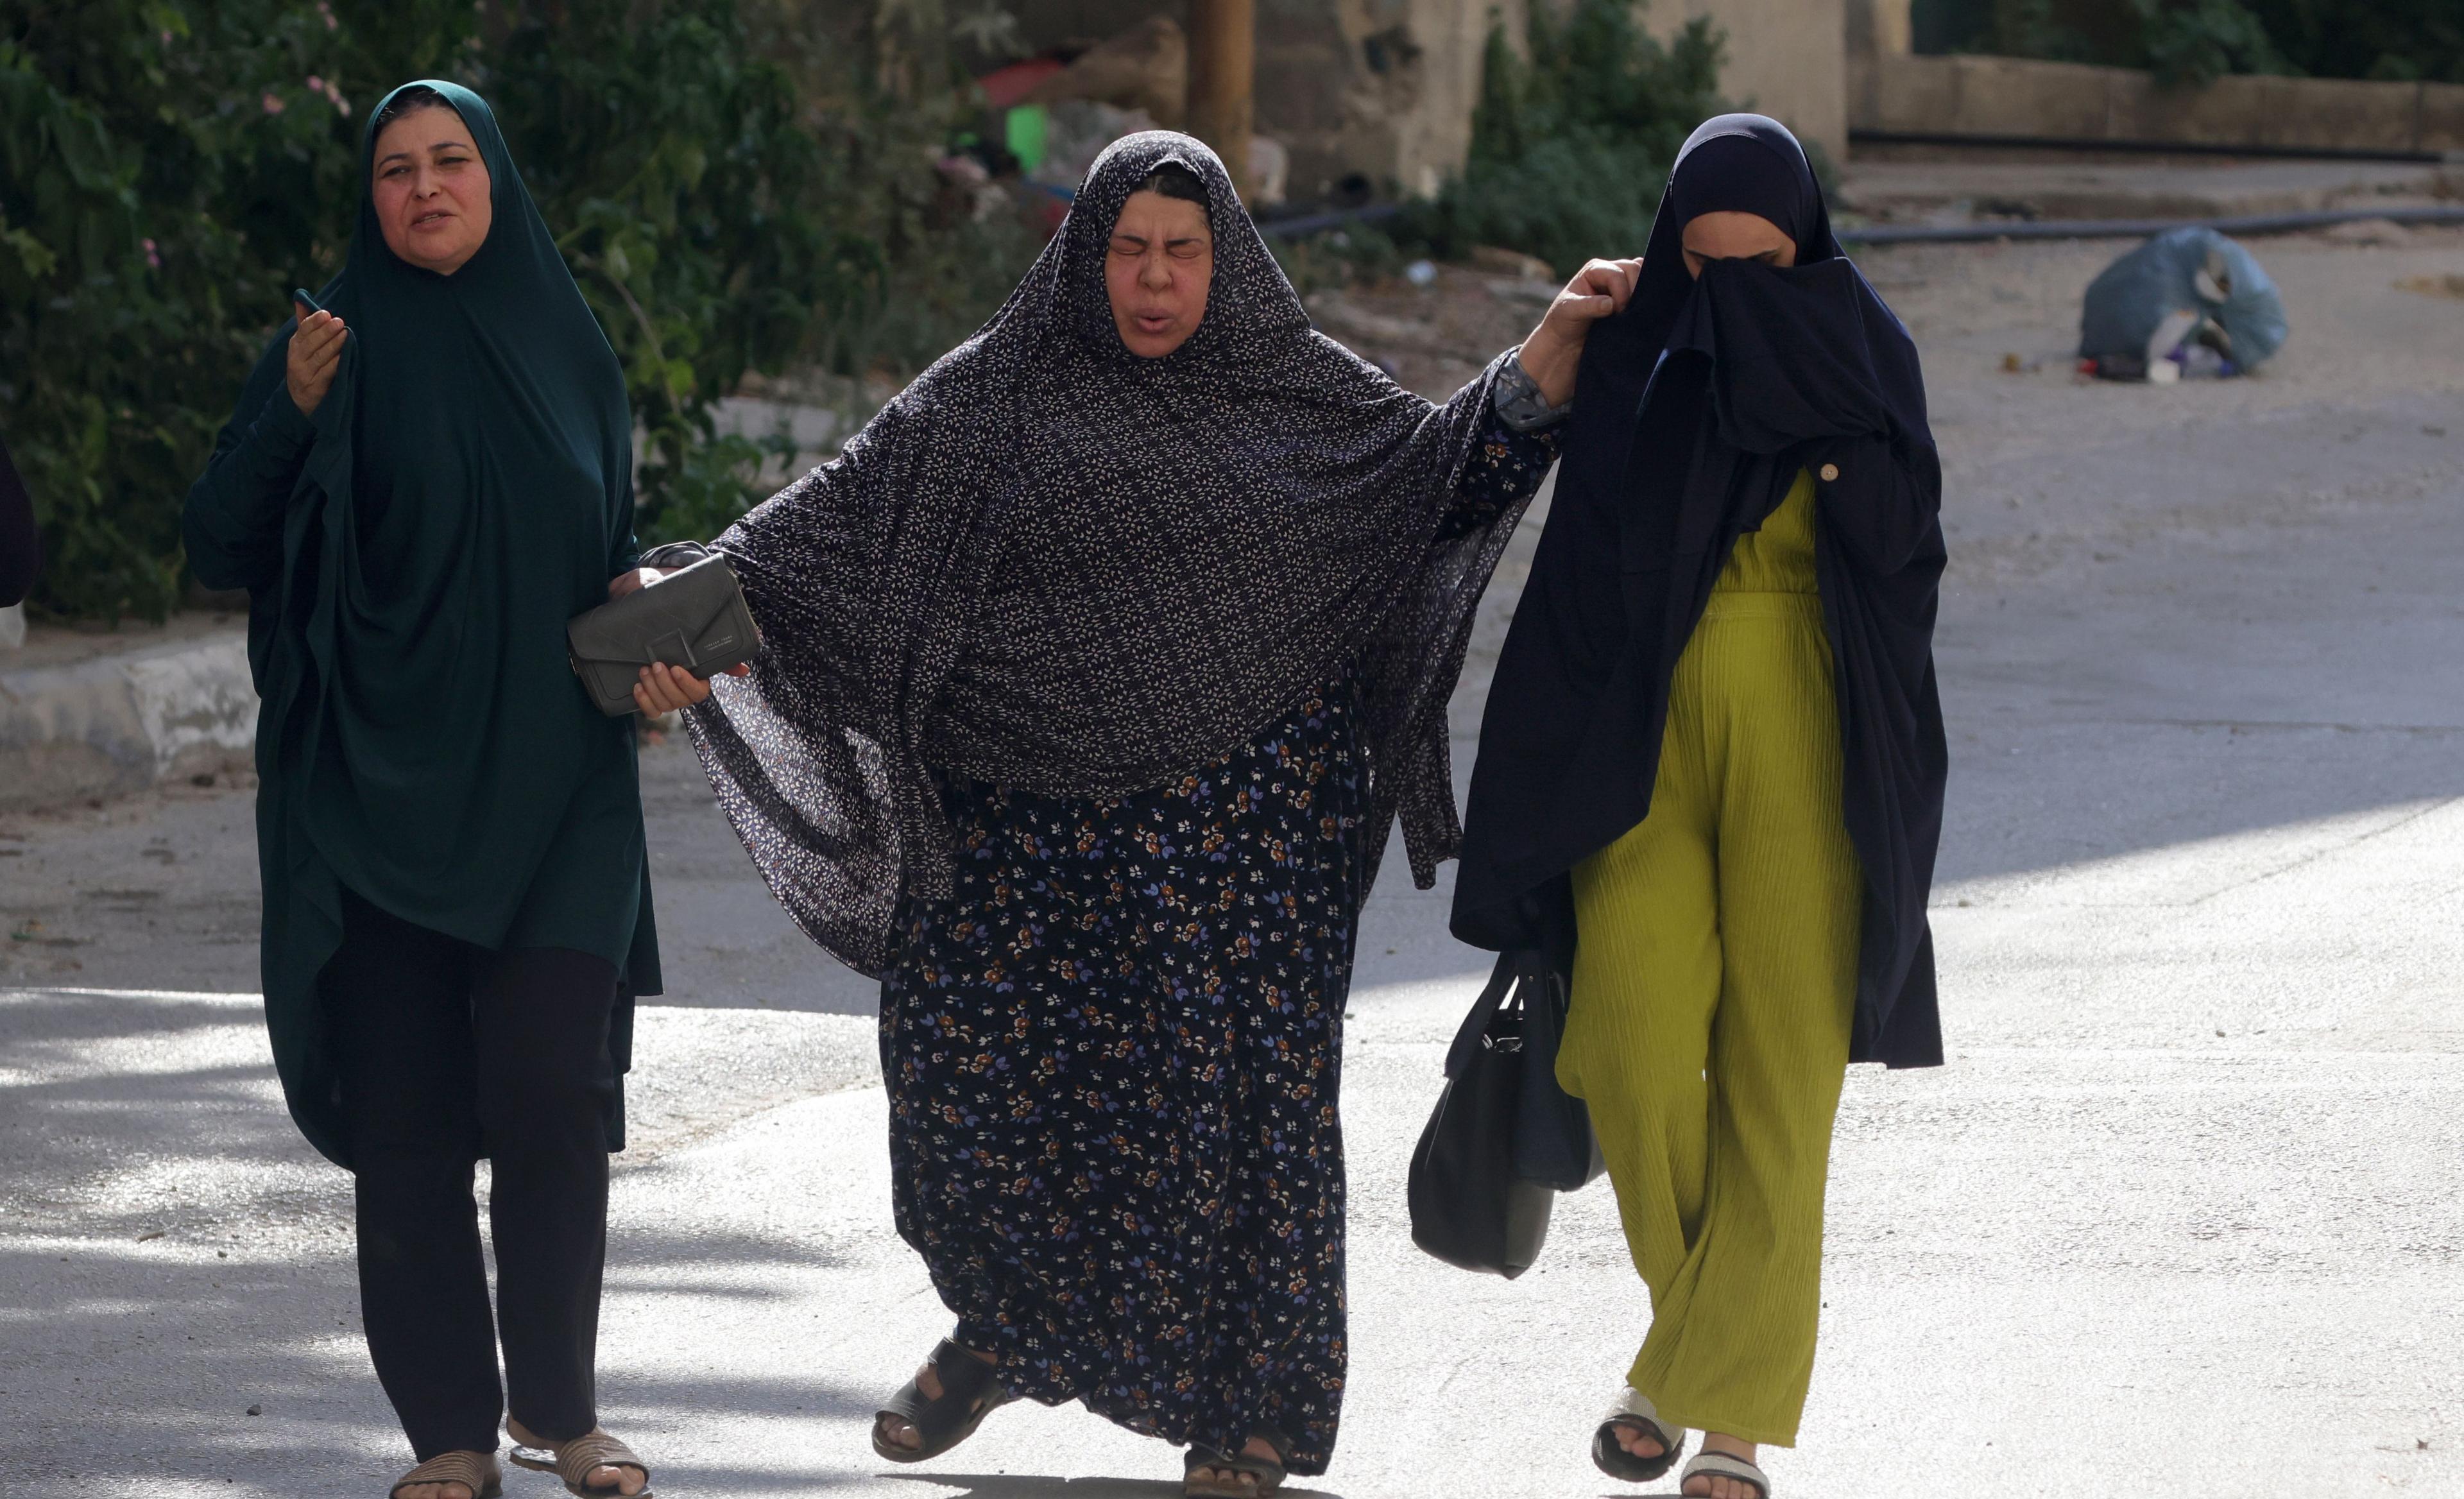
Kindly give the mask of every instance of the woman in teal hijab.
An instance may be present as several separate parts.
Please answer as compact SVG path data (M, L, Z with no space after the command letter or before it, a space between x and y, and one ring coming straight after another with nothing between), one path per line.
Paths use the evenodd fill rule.
M565 663L564 622L635 584L630 422L621 368L561 258L482 99L450 82L398 88L369 119L363 188L344 270L269 343L187 505L187 555L207 586L251 590L251 657L262 704L257 739L264 982L273 1049L291 1112L312 1145L354 1173L363 1315L374 1365L419 1459L395 1499L475 1499L497 1491L496 1422L509 1413L517 1462L556 1470L574 1493L647 1493L648 1467L598 1427L593 1372L610 1150L619 1148L633 998L660 992L631 725L598 713ZM471 1186L477 1158L491 1158L498 1298L493 1314Z

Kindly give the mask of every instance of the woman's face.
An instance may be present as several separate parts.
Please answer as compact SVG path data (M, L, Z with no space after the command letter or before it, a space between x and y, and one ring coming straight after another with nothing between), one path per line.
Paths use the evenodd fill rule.
M1720 210L1702 213L1686 223L1683 235L1683 256L1688 274L1698 279L1705 263L1720 259L1752 259L1780 269L1794 266L1798 250L1793 239L1774 223L1757 214L1740 211Z
M385 245L404 260L442 275L452 275L474 254L487 238L493 220L491 177L459 113L449 107L433 106L414 110L386 124L376 143L372 192Z
M1161 358L1180 346L1197 329L1205 310L1213 271L1212 241L1205 206L1147 189L1132 193L1115 223L1106 257L1105 279L1117 330L1124 345L1140 358Z

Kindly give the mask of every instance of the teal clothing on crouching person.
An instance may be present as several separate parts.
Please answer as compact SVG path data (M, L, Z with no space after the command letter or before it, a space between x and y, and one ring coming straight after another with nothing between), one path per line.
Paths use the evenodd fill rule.
M262 703L256 745L265 995L273 1049L292 1113L310 1142L339 1164L350 1165L316 985L341 938L341 889L406 921L492 950L562 947L606 959L621 975L609 1058L618 1075L629 1065L632 997L660 992L631 720L602 716L566 664L565 621L606 600L608 580L634 564L631 426L622 370L518 175L487 103L462 86L424 79L462 116L492 178L493 227L480 250L450 276L409 264L385 246L370 189L374 129L363 140L362 190L345 265L319 297L349 329L337 376L312 416L300 413L284 385L290 321L270 342L186 507L189 562L207 586L251 590L251 661ZM608 1147L622 1148L621 1089L607 1110Z

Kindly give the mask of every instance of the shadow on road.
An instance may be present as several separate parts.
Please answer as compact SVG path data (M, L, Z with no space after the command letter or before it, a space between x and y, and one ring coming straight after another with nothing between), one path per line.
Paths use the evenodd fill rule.
M1177 1499L1182 1488L1179 1483L1101 1477L1071 1478L1020 1474L890 1473L878 1476L957 1490L953 1499ZM1295 1499L1342 1499L1336 1492L1287 1483L1275 1491Z

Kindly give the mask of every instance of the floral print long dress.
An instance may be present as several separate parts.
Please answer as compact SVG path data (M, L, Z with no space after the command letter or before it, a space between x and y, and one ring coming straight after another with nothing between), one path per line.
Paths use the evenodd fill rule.
M960 848L954 894L903 910L900 957L883 985L881 1028L897 1230L924 1258L963 1345L997 1354L1005 1388L1051 1405L1073 1400L1136 1432L1231 1451L1265 1430L1289 1442L1293 1473L1323 1473L1335 1440L1345 1372L1344 1165L1338 1107L1341 1032L1366 861L1367 781L1350 680L1331 682L1255 741L1165 784L1114 800L1033 795L957 779L946 785ZM1552 436L1520 433L1495 420L1465 471L1447 525L1471 529L1530 494L1554 455Z

